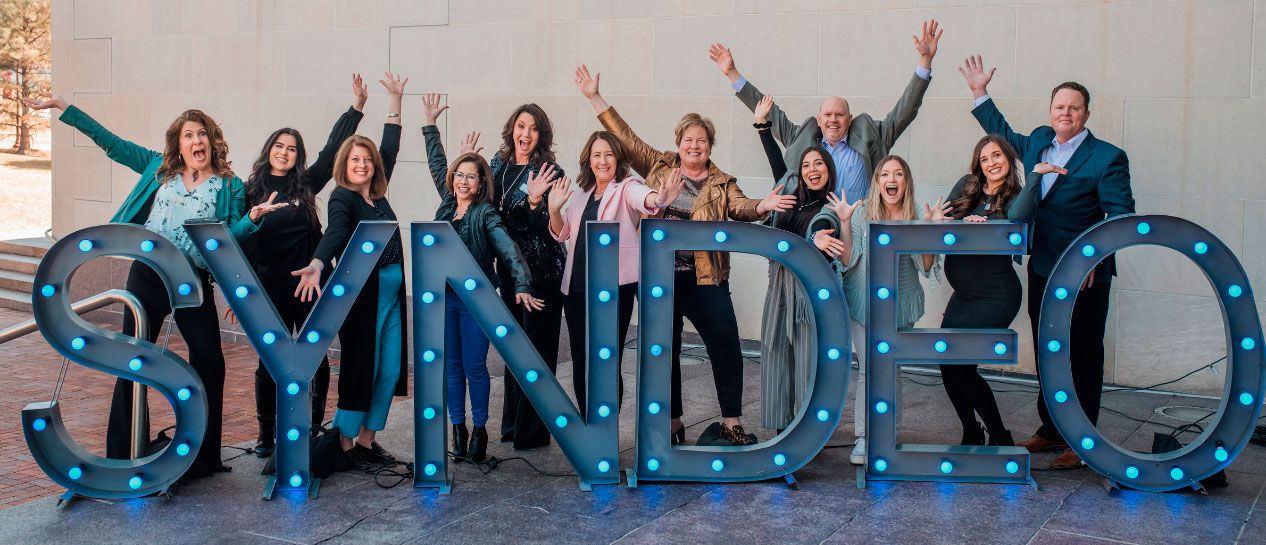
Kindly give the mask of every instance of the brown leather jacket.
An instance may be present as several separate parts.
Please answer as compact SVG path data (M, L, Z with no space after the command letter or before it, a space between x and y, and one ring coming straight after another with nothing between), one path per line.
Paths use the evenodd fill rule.
M743 222L763 221L768 215L756 211L760 200L747 197L738 186L735 178L710 163L708 176L704 186L692 206L690 219L698 221L723 221L727 218ZM605 129L613 133L626 148L632 169L644 177L647 186L657 191L668 174L679 165L679 157L675 151L659 151L640 139L616 111L613 106L597 116ZM729 279L729 252L697 251L695 255L696 282L701 285L717 285Z

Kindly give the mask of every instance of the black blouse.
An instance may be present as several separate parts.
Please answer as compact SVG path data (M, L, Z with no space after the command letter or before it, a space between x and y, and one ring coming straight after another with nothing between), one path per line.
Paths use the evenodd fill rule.
M371 205L359 193L340 186L330 196L328 207L328 226L315 251L313 256L329 265L343 250L360 221L398 220L386 196L375 199ZM385 174L390 181L399 149L401 125L385 123L380 148ZM377 268L381 268L394 263L402 263L402 246L398 227L380 257Z

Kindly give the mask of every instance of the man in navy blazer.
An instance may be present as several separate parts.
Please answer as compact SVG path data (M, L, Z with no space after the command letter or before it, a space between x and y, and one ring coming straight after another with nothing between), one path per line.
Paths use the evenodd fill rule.
M1063 168L1042 176L1040 187L1025 188L1012 209L1025 211L1019 216L1010 219L1031 223L1028 275L1028 308L1036 347L1041 300L1055 263L1078 235L1107 217L1135 212L1127 156L1120 148L1096 138L1084 127L1090 115L1088 90L1077 82L1064 82L1051 91L1050 126L1040 126L1027 135L1014 132L986 90L996 68L985 71L980 57L969 57L960 70L976 99L972 113L986 132L1000 134L1017 150L1027 170L1042 162ZM1070 353L1075 390L1085 413L1093 423L1097 423L1103 380L1104 354L1103 338L1109 303L1110 283L1116 272L1114 259L1110 256L1089 273L1076 300L1071 326ZM1030 439L1018 443L1033 452L1062 448L1063 452L1050 464L1056 468L1076 467L1082 463L1055 428L1040 394L1037 406L1042 425Z

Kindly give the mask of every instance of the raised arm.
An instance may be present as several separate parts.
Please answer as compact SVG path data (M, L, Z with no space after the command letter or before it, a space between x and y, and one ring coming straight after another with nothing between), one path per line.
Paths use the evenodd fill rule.
M1029 136L1014 131L987 92L987 87L997 68L992 68L985 72L981 56L975 55L967 58L963 67L959 67L959 73L963 75L976 100L976 104L971 112L986 133L992 133L1002 135L1022 156L1027 148Z
M368 96L366 87L360 74L353 74L352 85L354 96L353 105L337 119L331 130L327 141L315 160L307 169L305 182L312 188L313 193L318 193L327 185L333 174L333 167L335 156L343 141L355 133L363 116L363 108Z
M442 200L448 196L446 182L448 163L440 132L437 125L438 116L449 107L440 105L441 99L439 93L427 93L421 98L427 123L422 129L424 137L428 167L434 184ZM478 138L477 133L471 133L474 138ZM472 137L468 136L468 140Z
M404 92L408 79L387 71L381 83L388 92L388 110L387 119L384 125L383 134L380 144L380 153L383 159L385 174L389 182L398 156L401 133L401 105Z
M70 104L60 96L55 95L46 100L25 99L26 106L34 110L43 110L53 108L64 112L58 117L61 121L75 128L87 136L106 153L107 157L139 174L144 172L150 161L162 155L157 152L123 139L113 134L80 109Z
M937 20L923 21L922 34L912 36L916 51L919 55L918 69L909 81L901 97L884 119L878 123L876 128L883 146L882 154L887 154L900 136L916 118L923 99L930 83L930 73L932 62L936 54L943 30L938 30L939 24Z
M627 150L630 163L634 171L645 177L657 158L663 155L637 136L628 125L600 94L600 74L591 77L588 67L583 64L576 69L575 82L582 93L590 102L598 114L598 118L606 130L611 131Z
M765 96L758 102L754 112L756 121L753 125L756 129L766 156L771 168L771 172L775 181L782 180L788 169L782 155L782 151L779 147L772 133L771 124L768 117L775 105L771 96Z
M709 57L729 80L737 96L744 105L754 112L765 95L760 91L738 71L731 51L721 43L712 43L709 48ZM789 144L799 127L788 118L784 111L774 104L768 115L768 121L772 123L773 136L785 146Z

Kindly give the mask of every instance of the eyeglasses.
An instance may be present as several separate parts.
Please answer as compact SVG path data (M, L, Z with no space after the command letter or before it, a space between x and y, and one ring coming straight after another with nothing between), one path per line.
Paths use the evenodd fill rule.
M479 173L467 174L458 172L453 174L454 181L461 181L478 182L480 178Z

